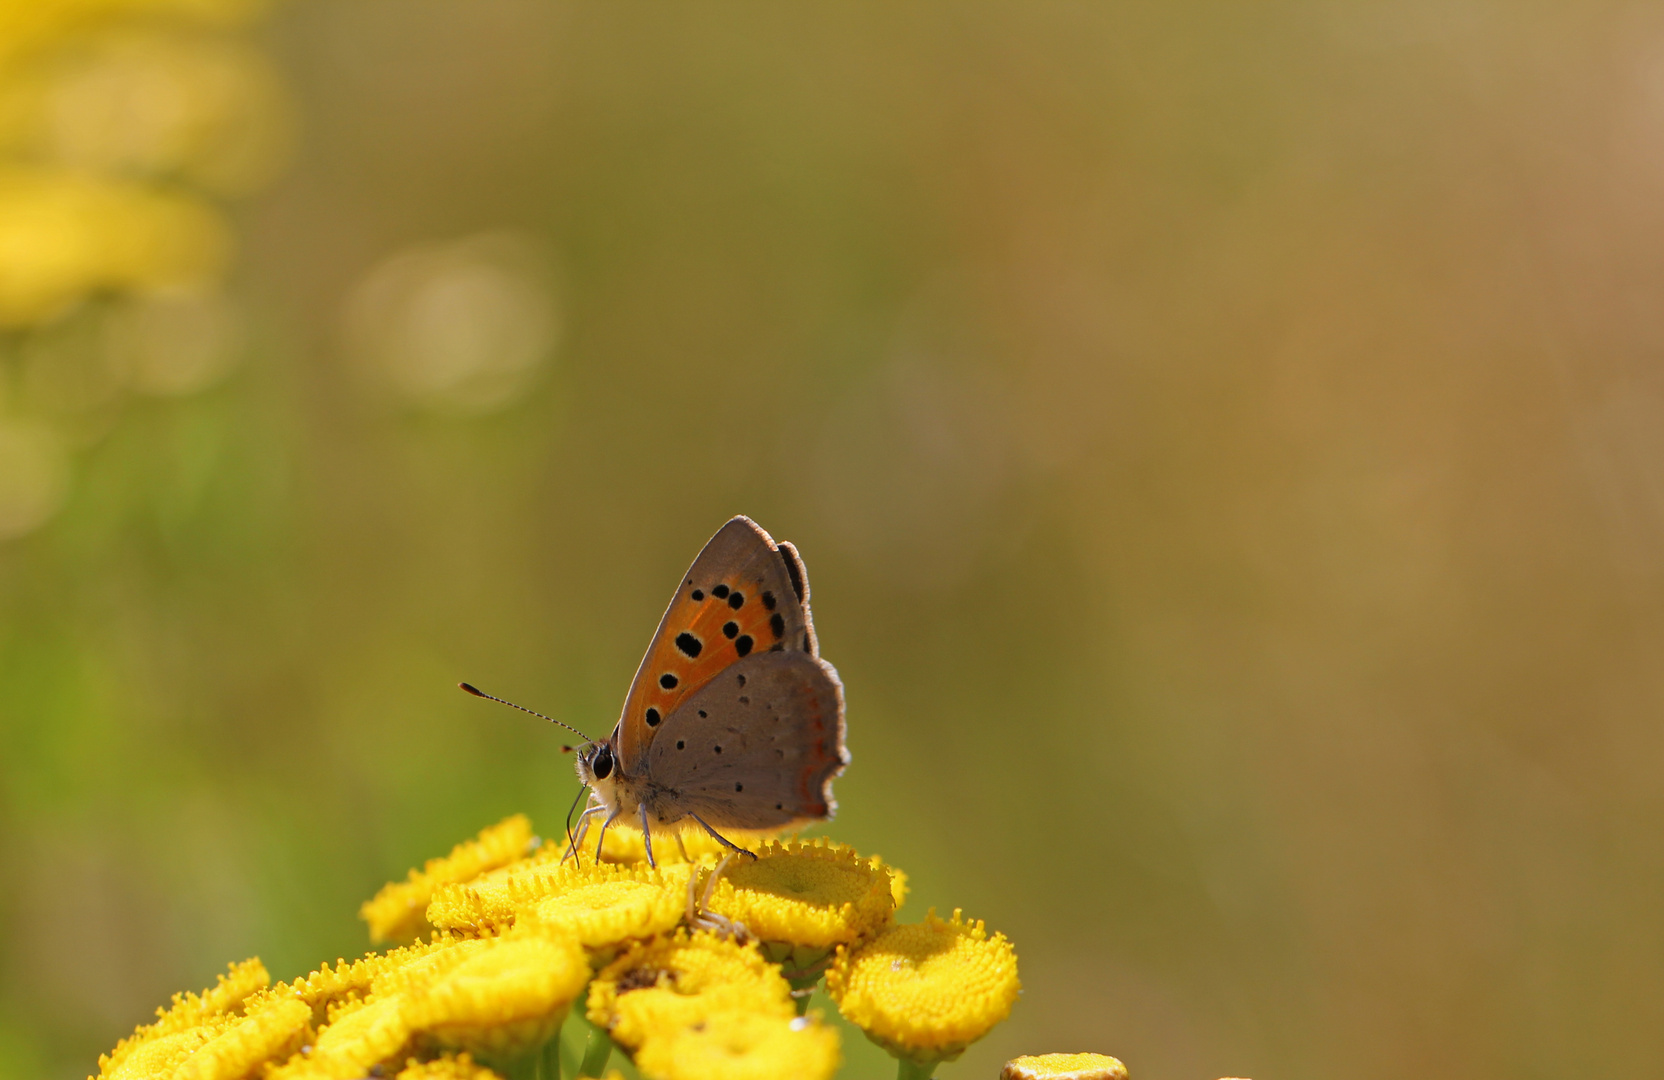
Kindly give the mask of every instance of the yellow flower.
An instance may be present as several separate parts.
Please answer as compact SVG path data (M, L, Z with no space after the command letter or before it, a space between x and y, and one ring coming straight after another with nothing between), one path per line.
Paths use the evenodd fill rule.
M191 1052L214 1033L199 1029L204 1023L237 1009L247 998L269 985L269 974L258 958L252 958L239 964L231 964L227 975L219 976L215 987L203 991L200 995L191 993L175 994L169 1008L157 1010L158 1020L152 1024L139 1027L133 1035L121 1041L110 1055L100 1057L100 1076L112 1076L128 1057L145 1045L169 1037L189 1034L191 1038L175 1039L167 1044L172 1050L153 1049L147 1052L147 1060L162 1060L175 1053L182 1056Z
M456 1055L447 1054L426 1062L413 1061L397 1075L396 1080L496 1080L497 1074L485 1067L474 1063L467 1053Z
M252 1075L267 1062L283 1060L298 1049L303 1041L312 1018L312 1010L305 1002L292 998L269 1000L240 1020L229 1024L172 1072L172 1080L239 1080Z
M532 836L530 821L523 815L515 815L482 831L476 839L459 844L446 857L429 860L421 871L411 870L406 881L388 884L360 908L360 916L369 924L372 940L411 940L429 928L424 914L436 889L445 884L469 881L483 873L518 860L526 855Z
M827 989L845 1017L897 1057L920 1063L951 1060L1007 1017L1020 989L1015 952L1002 934L989 938L981 921L965 923L957 909L951 921L940 920L932 909L923 923L897 926L855 950L842 950L827 975Z
M365 1076L375 1066L385 1066L397 1060L410 1042L414 1034L404 1018L404 999L393 994L385 998L349 1001L331 1010L331 1021L320 1033L308 1054L294 1059L270 1073L269 1080L292 1080L312 1076L326 1076L344 1079Z
M9 167L0 172L0 326L15 327L51 320L92 292L166 289L199 285L217 277L229 251L229 233L220 215L205 202L130 182L59 170Z
M535 927L506 936L470 942L435 959L457 956L455 963L438 965L411 978L406 985L404 1017L411 1027L442 1046L466 1051L491 1060L508 1061L541 1045L558 1030L571 1005L589 980L591 970L581 947L572 936ZM401 978L419 965L410 965L400 971Z
M864 859L847 846L817 838L812 841L772 842L762 847L756 860L735 859L718 882L709 904L710 910L741 923L760 941L786 944L823 954L835 945L853 943L875 935L892 923L895 903L891 870L876 858ZM809 965L819 960L818 956L806 960Z
M717 1013L700 1026L648 1039L634 1060L644 1080L830 1080L840 1063L837 1032L810 1017L788 1019L736 1011Z
M643 865L557 863L547 860L528 861L486 875L474 882L439 889L426 915L432 926L485 934L513 925L521 917L568 928L589 948L613 946L629 938L644 937L673 928L684 912L688 866L667 866L655 871Z
M669 931L679 923L686 911L685 890L688 869L684 866L678 876L673 870L657 871L627 870L606 880L604 872L613 869L605 865L585 870L598 880L572 886L537 903L530 914L539 923L572 934L587 948L603 948Z
M795 1012L786 980L756 950L709 933L679 933L637 946L602 970L591 985L588 1001L588 1019L608 1031L615 1043L634 1051L650 1037L666 1034L704 1022L720 1013L738 1010L762 1017L792 1018Z
M134 1044L114 1062L110 1057L101 1058L101 1076L110 1080L162 1080L171 1076L175 1069L211 1039L214 1033L211 1025L203 1025L186 1030L153 1037Z
M1052 1053L1041 1055L1020 1057L1007 1062L1001 1072L1000 1080L1127 1080L1128 1075L1124 1065L1117 1059L1105 1055L1089 1053Z

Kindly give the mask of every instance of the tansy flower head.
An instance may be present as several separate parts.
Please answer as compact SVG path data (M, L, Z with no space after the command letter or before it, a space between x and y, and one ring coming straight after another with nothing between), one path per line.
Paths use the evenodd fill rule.
M830 1080L840 1063L837 1033L813 1017L785 1018L730 1011L715 1014L701 1025L647 1040L635 1057L636 1066L645 1080Z
M330 1009L330 1021L319 1034L309 1053L295 1057L267 1074L267 1080L307 1080L314 1077L326 1077L343 1080L367 1075L372 1068L389 1065L397 1060L410 1042L413 1034L403 1015L404 1001L396 995L366 1000L350 1000Z
M897 926L855 950L842 950L827 975L827 989L845 1017L896 1056L920 1063L951 1060L1007 1017L1020 989L1014 950L1002 934L989 938L981 921L964 923L957 909L951 921L940 920L932 909L923 923Z
M411 870L406 881L388 884L360 908L360 916L369 924L372 940L411 940L429 929L425 913L436 889L442 885L469 881L488 871L521 859L527 854L532 835L530 821L523 815L515 815L482 831L475 839L458 845L446 857L429 860L421 871Z
M682 918L686 906L682 897L688 872L685 865L678 876L674 871L641 871L605 876L606 864L586 871L592 880L575 884L538 902L530 914L540 924L570 933L587 948L610 948L631 939L645 938L673 929Z
M554 863L543 861L494 873L472 884L447 886L437 892L426 916L433 925L468 932L491 932L527 919L570 930L587 947L597 949L615 946L630 938L643 938L671 929L681 917L689 868L686 864L654 870L644 865Z
M175 994L169 1008L157 1010L158 1020L151 1024L139 1027L133 1035L121 1041L112 1053L99 1059L101 1076L112 1076L125 1059L145 1044L166 1037L181 1034L237 1009L252 995L270 985L270 975L257 957L238 964L231 964L227 974L219 976L215 987L203 991L200 995L191 993ZM169 1042L173 1050L152 1052L150 1056L159 1060L171 1053L188 1053L179 1048L191 1043L191 1039ZM192 1037L199 1046L211 1033L199 1031Z
M582 949L571 935L531 928L503 937L468 943L470 948L453 950L457 962L438 966L409 982L404 992L406 1022L425 1037L447 1048L463 1050L492 1061L509 1061L541 1045L558 1029L570 1006L589 980L590 967Z
M1000 1080L1127 1080L1128 1075L1124 1065L1118 1060L1106 1055L1087 1053L1052 1053L1041 1055L1019 1057L1007 1062L1000 1075Z
M213 1025L206 1024L191 1029L152 1037L131 1045L118 1061L112 1061L112 1056L101 1057L101 1077L111 1080L161 1080L172 1076L173 1072L194 1053L213 1038L214 1030Z
M892 923L895 901L890 870L878 859L863 859L847 846L819 839L812 841L772 842L763 846L755 860L737 859L720 878L709 902L710 910L741 923L759 940L821 951L874 936Z
M295 998L273 998L250 1010L243 1019L227 1022L222 1030L193 1053L172 1071L170 1080L237 1080L254 1075L268 1062L281 1061L299 1049L307 1033L312 1017L312 1010L306 1003Z
M795 1012L786 980L755 950L709 933L680 933L633 948L602 970L591 985L588 1002L588 1018L608 1032L616 1043L633 1051L649 1039L706 1022L719 1013L738 1011L762 1017L792 1018Z
M330 1007L351 998L367 996L372 990L378 977L385 983L394 971L425 957L456 945L457 939L442 936L432 942L389 950L386 954L373 954L351 962L339 958L333 968L326 962L309 974L290 983L281 983L264 993L298 998L311 1006L315 1025L326 1021Z

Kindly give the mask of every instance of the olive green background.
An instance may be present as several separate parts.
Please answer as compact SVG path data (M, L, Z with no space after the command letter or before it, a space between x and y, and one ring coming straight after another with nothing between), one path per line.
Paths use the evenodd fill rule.
M1026 991L1009 1020L941 1077L990 1077L1014 1054L1089 1049L1122 1056L1136 1079L1651 1076L1664 1069L1664 662L1664 14L1653 5L1447 2L573 5L535 0L318 0L277 8L262 34L296 95L301 141L284 179L239 209L236 290L255 320L250 354L234 376L197 398L132 402L81 458L64 512L0 555L0 1075L74 1079L173 991L207 985L228 960L259 954L280 978L368 946L355 907L384 881L514 810L555 832L576 789L559 731L454 690L460 678L604 733L679 572L725 518L744 511L806 556L824 652L845 678L852 756L829 834L902 865L915 886L904 917L960 907L1015 940ZM371 265L404 245L509 228L543 242L558 269L561 345L530 391L497 413L453 415L403 404L356 374L341 347L341 298ZM847 1076L880 1076L885 1059L851 1035Z

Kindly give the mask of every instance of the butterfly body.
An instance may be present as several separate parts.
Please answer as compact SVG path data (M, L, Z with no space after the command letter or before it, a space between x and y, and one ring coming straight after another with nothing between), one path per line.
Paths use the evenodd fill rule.
M672 599L630 689L620 720L610 736L582 747L575 767L594 796L580 823L579 840L593 815L609 824L621 817L638 822L647 834L650 858L652 831L694 822L727 842L716 830L785 828L830 818L835 811L830 784L847 764L842 689L835 670L820 657L809 609L807 577L794 547L774 540L746 517L734 517L703 548Z

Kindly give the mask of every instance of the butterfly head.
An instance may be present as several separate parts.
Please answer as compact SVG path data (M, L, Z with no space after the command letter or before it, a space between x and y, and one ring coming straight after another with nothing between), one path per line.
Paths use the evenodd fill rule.
M588 743L578 749L575 763L577 775L581 783L589 787L609 806L616 804L613 795L619 773L619 765L613 739L609 739Z

